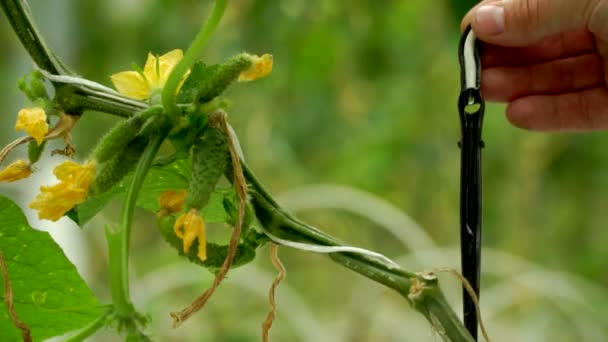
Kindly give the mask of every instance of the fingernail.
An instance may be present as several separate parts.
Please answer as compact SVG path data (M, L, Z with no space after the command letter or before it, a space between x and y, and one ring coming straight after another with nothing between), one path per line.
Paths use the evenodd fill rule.
M476 12L476 18L477 24L476 31L479 33L483 33L491 35L496 35L500 34L504 32L504 10L502 7L490 5L485 5L479 7Z

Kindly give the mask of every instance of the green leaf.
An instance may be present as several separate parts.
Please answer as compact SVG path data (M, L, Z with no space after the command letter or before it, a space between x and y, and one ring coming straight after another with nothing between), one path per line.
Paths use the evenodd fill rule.
M230 218L225 209L222 203L225 197L230 196L234 197L236 194L233 188L232 187L228 188L218 188L212 193L209 201L205 207L201 211L201 213L205 219L205 222L210 223L222 223L230 221Z
M0 196L0 220L3 226L10 226L15 225L28 224L27 219L20 208L9 199L3 196Z
M0 196L0 248L6 261L16 311L19 318L30 327L35 342L79 328L96 319L105 309L99 303L78 273L76 269L66 257L61 249L53 240L48 233L36 230L29 225L20 208L8 198ZM1 305L0 314L0 341L21 341L21 332L13 325L5 305ZM4 302L4 286L1 285L0 297Z
M184 158L160 165L154 165L150 170L142 187L137 203L138 206L151 212L155 212L159 210L158 199L159 195L163 192L169 190L187 189L190 176L190 159ZM126 191L128 184L132 181L132 176L128 175L120 184L103 194L95 196L90 196L86 201L72 209L67 215L80 226L84 225L87 222L103 209L108 202L113 198L122 196ZM218 223L225 222L229 219L222 204L222 201L226 194L234 191L230 188L218 188L212 194L208 204L202 211L205 221L209 223Z
M102 194L87 197L86 201L78 205L69 211L66 215L79 226L81 227L96 215L100 211L105 207L108 202L117 194L127 191L120 185L119 185Z

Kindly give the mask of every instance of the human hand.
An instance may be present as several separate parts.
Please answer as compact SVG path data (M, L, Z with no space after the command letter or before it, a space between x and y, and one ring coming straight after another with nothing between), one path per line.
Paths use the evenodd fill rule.
M561 130L566 131L608 129L608 0L484 0L467 14L462 21L463 30L469 23L479 39L485 43L482 49L482 90L485 98L491 101L508 102L506 113L510 122L516 126L532 130Z

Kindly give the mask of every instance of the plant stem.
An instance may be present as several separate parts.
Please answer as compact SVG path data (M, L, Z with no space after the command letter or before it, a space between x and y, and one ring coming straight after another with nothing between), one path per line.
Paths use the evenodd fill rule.
M112 309L108 310L86 326L82 328L74 335L68 338L63 342L79 342L83 341L105 325L106 321L112 312Z
M290 240L303 241L319 245L330 246L344 246L345 244L339 240L313 227L294 218L279 207L275 207L258 194L256 185L253 184L254 189L251 193L252 201L257 218L270 232L280 237ZM361 268L353 264L346 265L342 257L338 262L355 270L362 274L382 283L386 285L391 284L399 288L400 284L396 286L389 277L395 278L396 277L406 279L418 276L414 273L408 272L393 266L384 261L365 255L356 254L356 253L345 252L343 253L332 253L330 256L341 255L350 260L357 261L364 264L368 268L364 268L368 273L359 272Z
M175 100L175 95L182 78L190 67L194 64L196 60L204 48L210 37L217 27L222 17L227 4L227 0L216 0L211 14L207 22L203 24L200 30L185 53L182 59L175 67L171 73L162 91L162 103L166 111L174 121L180 113Z
M366 277L395 290L407 299L417 311L423 314L445 341L472 342L472 338L446 300L434 277L430 278L421 275L396 268L380 260L367 256L351 253L330 253L330 259ZM321 245L339 246L344 244L331 236L299 220L282 209L243 161L241 161L246 179L252 185L251 198L257 218L264 227L273 233L287 239L298 241L303 240L310 243ZM412 291L418 290L421 292L417 296L411 297Z
M106 228L106 235L109 247L110 283L112 298L118 315L124 318L132 318L136 313L130 298L128 278L128 264L130 235L133 215L139 193L144 180L151 165L158 151L168 132L163 133L163 134L153 137L143 153L134 172L133 180L127 192L123 208L120 227L116 232Z
M319 245L336 246L345 245L341 241L301 221L281 208L247 165L244 161L241 160L245 176L248 182L250 182L254 191L251 193L253 205L256 210L256 215L262 223L266 222L265 227L272 232L282 235L281 231L287 231L292 233L291 238L295 237L293 233L298 234L300 239L304 239ZM393 267L384 262L368 256L350 253L338 253L329 255L342 255L379 268L383 271L395 276L407 278L418 277L413 273L404 271ZM378 281L380 279L372 278Z
M132 116L132 112L137 112L147 108L147 107L136 108L116 101L110 102L103 98L94 96L86 96L75 94L70 96L67 101L61 100L65 111L72 107L78 111L90 110L107 113L113 115L126 118Z
M470 342L475 341L468 330L464 326L459 318L450 306L438 285L436 281L425 290L424 300L417 304L418 309L427 319L431 324L436 332L441 336L444 341L453 342Z
M0 0L0 4L12 27L30 56L39 67L53 74L72 74L70 70L59 60L47 46L37 29L32 19L28 4L25 0Z
M124 264L129 261L123 262L123 258L128 258L128 253L124 253L122 249L123 243L122 244L123 235L121 230L113 230L110 226L106 226L106 238L108 246L108 265L110 281L110 288L113 305L114 305L117 315L124 318L132 317L135 313L135 309L130 299L128 287L128 279L126 274L128 274L128 266Z

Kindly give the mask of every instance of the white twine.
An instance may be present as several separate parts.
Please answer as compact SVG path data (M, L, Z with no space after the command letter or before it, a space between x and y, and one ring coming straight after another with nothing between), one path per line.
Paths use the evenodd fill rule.
M276 236L271 233L263 227L259 229L274 242L279 244L298 249L318 253L324 253L322 254L330 253L345 252L354 253L378 259L390 265L394 269L401 269L400 265L390 259L382 254L365 249L351 246L324 246L292 241L283 239Z
M83 78L64 75L54 75L45 70L39 69L43 76L51 81L55 82L78 85L88 88L87 90L91 93L98 96L111 99L132 105L138 108L141 108L147 106L144 102L133 100L125 97L115 90L98 83Z
M471 29L468 34L466 38L463 50L465 71L465 88L477 88L477 76L478 68L475 59L475 46L476 36L473 30Z

